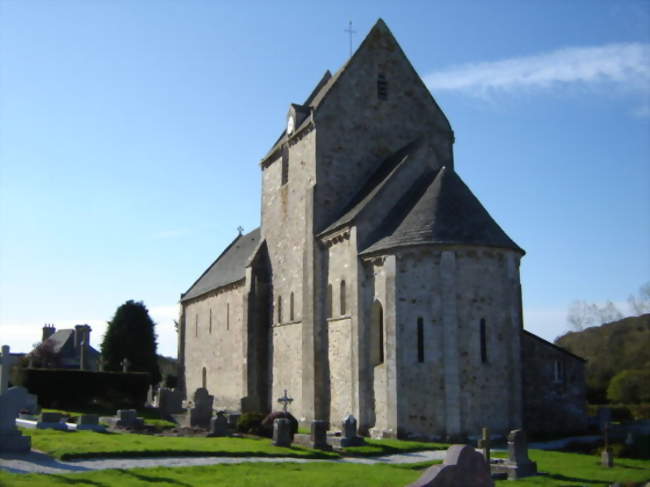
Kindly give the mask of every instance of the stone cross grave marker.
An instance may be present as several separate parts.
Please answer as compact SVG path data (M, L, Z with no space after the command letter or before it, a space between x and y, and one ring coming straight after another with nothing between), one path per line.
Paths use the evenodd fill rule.
M601 465L606 468L612 468L614 463L613 460L613 454L612 450L609 446L609 424L605 422L603 433L604 431L604 448L601 453Z
M131 365L131 363L128 358L125 357L121 362L122 367L122 371L126 373L127 372L129 372L129 369Z
M4 394L8 388L8 384L9 376L11 365L12 359L11 361L10 347L7 345L2 345L2 356L0 359L0 394Z
M13 387L8 389L2 394L0 394L0 452L29 452L31 447L31 437L26 436L22 436L16 425L16 419L28 398L27 390L21 387Z
M482 431L482 436L479 440L478 447L482 449L487 465L490 465L490 449L491 445L490 443L489 428L483 426Z
M288 406L292 401L293 403L293 398L288 397L287 392L285 388L283 397L282 397L277 400L278 402L283 404L283 410L286 414L287 412Z

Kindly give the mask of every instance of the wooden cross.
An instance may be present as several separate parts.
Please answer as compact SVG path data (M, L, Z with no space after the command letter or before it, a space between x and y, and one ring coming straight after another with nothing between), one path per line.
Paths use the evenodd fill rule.
M349 45L350 55L351 57L353 52L352 47L352 35L357 32L352 29L352 21L349 21L349 25L347 29L346 29L343 31L349 34Z
M482 431L482 436L478 443L479 448L482 448L484 456L488 465L490 465L490 443L489 428L483 426Z
M283 404L283 410L286 414L287 411L288 405L289 404L293 401L293 398L288 397L287 392L285 388L283 397L279 398L277 401Z
M131 364L131 362L126 357L121 361L122 369L123 367L123 372L128 372Z

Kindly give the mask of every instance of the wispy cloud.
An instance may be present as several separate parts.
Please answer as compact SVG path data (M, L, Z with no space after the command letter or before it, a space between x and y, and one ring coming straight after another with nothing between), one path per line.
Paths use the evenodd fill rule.
M622 43L588 47L570 47L536 55L506 59L492 62L473 63L455 66L428 74L424 78L426 84L433 93L444 90L459 91L481 96L494 92L501 92L525 89L546 89L569 84L618 86L623 89L647 94L650 90L650 43Z

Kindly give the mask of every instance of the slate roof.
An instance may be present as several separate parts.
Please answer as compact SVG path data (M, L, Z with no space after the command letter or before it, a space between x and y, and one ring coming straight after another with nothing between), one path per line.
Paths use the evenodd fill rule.
M71 342L71 349L75 348L74 347L74 343L75 329L63 329L57 331L47 338L44 343L51 344L52 349L53 353L58 354L63 350L67 343ZM91 346L89 344L88 349L90 355L99 355L99 352Z
M231 283L239 281L245 277L245 268L251 256L252 256L260 241L260 229L259 227L245 235L238 235L224 251L185 293L181 295L181 301L186 301Z
M385 159L368 179L359 191L342 212L342 216L324 230L320 235L323 235L327 233L352 222L355 218L377 194L387 182L394 173L417 151L421 144L422 139L418 138L397 151Z
M424 174L388 214L378 232L379 238L361 253L366 254L402 246L429 244L449 244L476 245L512 249L524 253L522 249L507 236L453 169L444 167L440 170Z

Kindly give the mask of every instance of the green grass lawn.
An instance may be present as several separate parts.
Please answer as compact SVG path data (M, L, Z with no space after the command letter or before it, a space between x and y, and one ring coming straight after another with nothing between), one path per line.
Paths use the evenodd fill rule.
M256 463L195 467L116 470L51 475L33 474L12 474L0 472L0 487L36 487L74 485L85 487L108 487L118 485L122 487L144 487L153 484L172 487L197 487L202 486L227 487L242 487L249 486L262 487L282 485L317 487L402 487L416 480L423 472L425 465L362 465L318 462L305 464ZM619 460L613 469L604 469L598 466L598 459L594 456L554 452L531 451L531 457L538 462L540 470L548 474L518 481L497 481L498 487L537 486L604 487L616 481L627 482L642 482L650 479L650 460Z
M66 460L85 458L110 457L124 457L189 456L280 456L302 458L338 458L339 454L298 447L285 448L272 446L270 439L238 438L174 437L168 437L123 433L99 433L88 431L65 432L53 430L22 429L22 433L32 437L32 448L39 450L59 459Z

